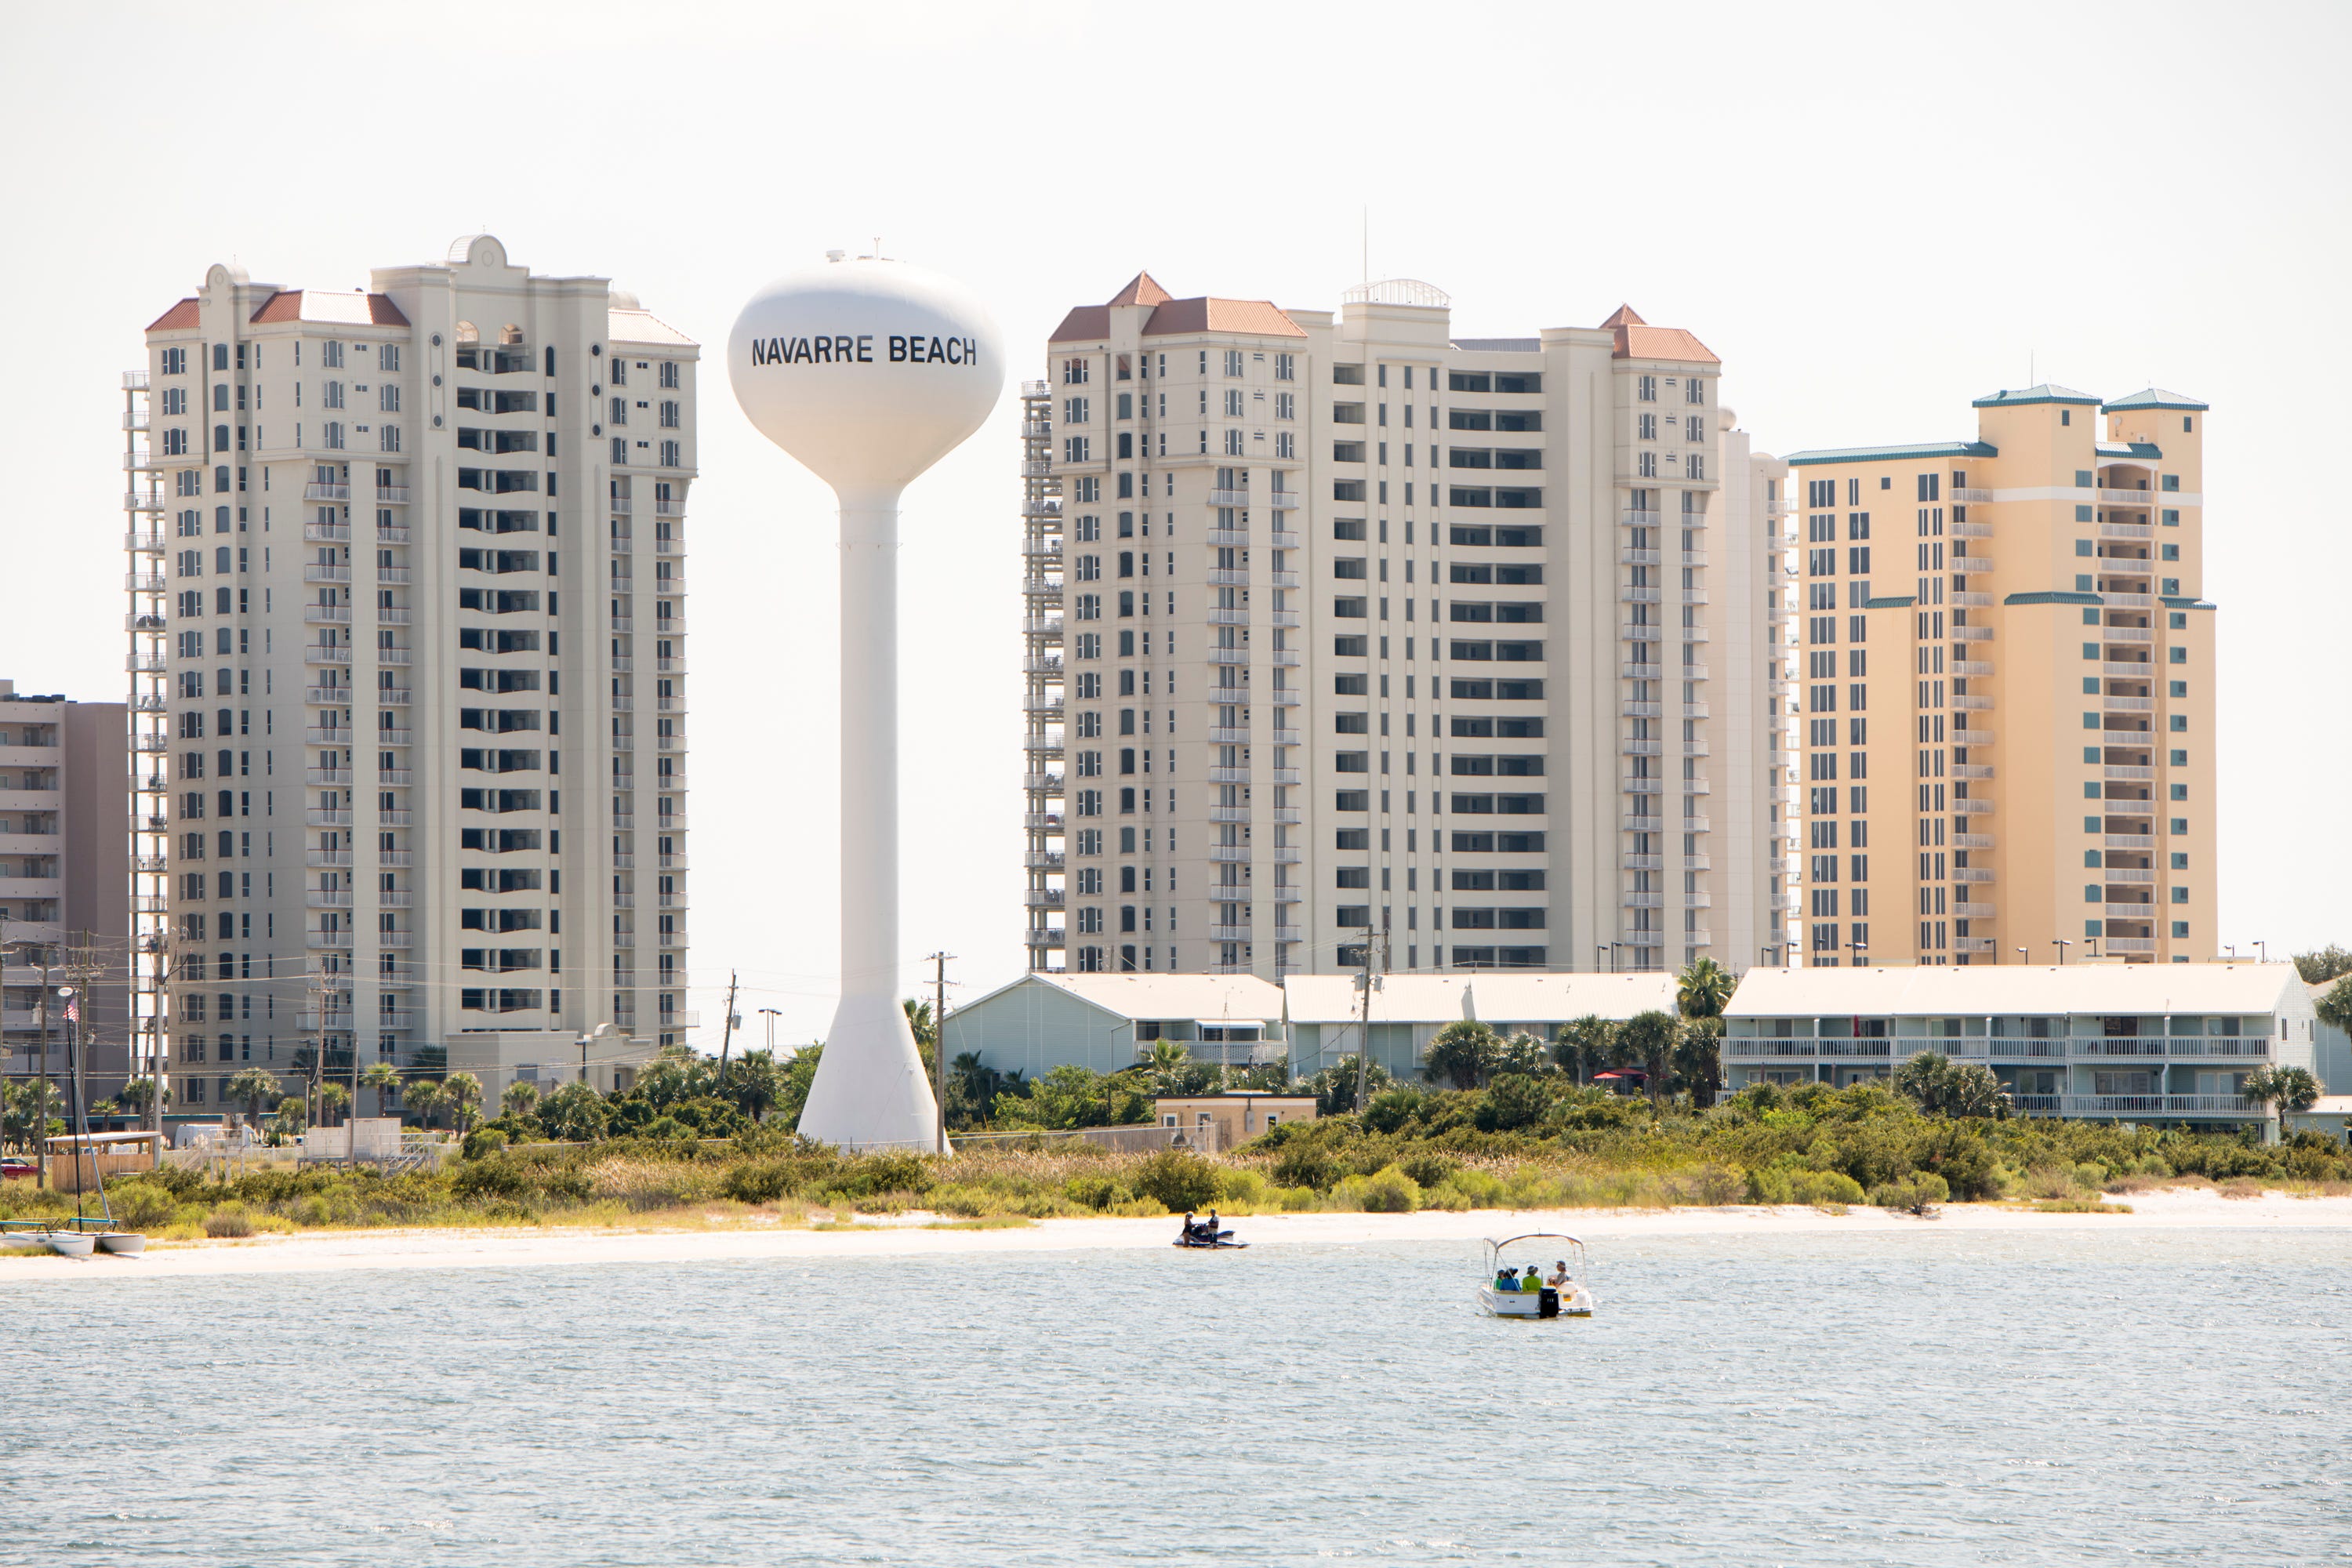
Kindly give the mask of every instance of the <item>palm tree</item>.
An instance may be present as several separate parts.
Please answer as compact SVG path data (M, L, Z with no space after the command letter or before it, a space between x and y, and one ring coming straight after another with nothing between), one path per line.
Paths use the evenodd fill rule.
M448 1102L448 1092L441 1082L432 1079L422 1079L408 1085L404 1094L404 1109L417 1117L420 1126L428 1131L433 1128L437 1114Z
M1694 959L1677 976L1676 1005L1682 1016L1692 1019L1719 1017L1737 989L1735 978L1710 956Z
M1654 1114L1660 1110L1662 1085L1680 1032L1680 1022L1675 1016L1657 1010L1649 1010L1626 1020L1617 1027L1612 1055L1620 1065L1638 1063L1644 1072L1645 1084Z
M2280 1117L2307 1111L2321 1095L2321 1085L2313 1073L2300 1067L2263 1068L2248 1075L2241 1092L2244 1097L2273 1107Z
M591 1142L602 1135L609 1115L604 1099L586 1083L575 1081L560 1086L538 1107L541 1122L551 1136L569 1142Z
M460 1071L447 1076L444 1082L444 1090L452 1110L454 1129L462 1135L468 1131L482 1099L482 1086L478 1077L470 1072Z
M1433 1036L1424 1056L1422 1077L1430 1082L1449 1081L1457 1090L1474 1089L1490 1074L1500 1054L1501 1043L1491 1027L1475 1019L1461 1019L1444 1026Z
M392 1100L398 1097L403 1086L401 1075L395 1067L386 1062L378 1062L366 1068L362 1079L362 1087L373 1090L376 1096L377 1115L388 1114Z
M782 1069L770 1049L747 1049L730 1069L726 1084L727 1094L739 1109L760 1123L779 1100L782 1092Z
M517 1081L507 1088L501 1097L501 1112L504 1116L520 1119L530 1116L540 1099L540 1091L535 1084L525 1081Z
M330 1081L321 1084L318 1092L320 1126L333 1126L340 1114L352 1105L352 1097L349 1089L342 1085Z
M263 1101L277 1092L279 1087L277 1075L260 1068L246 1068L231 1077L224 1087L223 1093L226 1100L246 1101L247 1122L257 1128L259 1124Z
M1541 1039L1526 1031L1516 1031L1502 1042L1498 1049L1495 1068L1496 1072L1536 1076L1557 1070Z
M1672 1055L1675 1073L1691 1093L1695 1109L1711 1108L1721 1087L1721 1055L1722 1020L1718 1017L1701 1017L1682 1021Z
M1580 1086L1588 1082L1594 1073L1609 1063L1617 1025L1596 1015L1588 1015L1563 1026L1554 1048L1555 1058L1562 1068L1573 1073Z

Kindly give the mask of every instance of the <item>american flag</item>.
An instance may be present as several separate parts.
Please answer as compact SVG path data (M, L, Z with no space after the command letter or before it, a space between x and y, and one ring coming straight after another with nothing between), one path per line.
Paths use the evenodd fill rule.
M65 1010L65 1018L69 1023L78 1024L80 1018L79 1008L79 992L68 994Z

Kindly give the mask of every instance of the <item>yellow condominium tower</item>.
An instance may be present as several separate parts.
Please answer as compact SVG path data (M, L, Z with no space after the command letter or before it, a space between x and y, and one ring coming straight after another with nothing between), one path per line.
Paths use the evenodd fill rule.
M2216 912L2213 606L2200 598L2203 403L2154 388L2112 402L2052 384L1979 398L1976 440L1793 453L1790 488L1802 503L1800 736L1803 748L1803 937L1807 963L1984 963L2096 958L2175 963L2212 957Z

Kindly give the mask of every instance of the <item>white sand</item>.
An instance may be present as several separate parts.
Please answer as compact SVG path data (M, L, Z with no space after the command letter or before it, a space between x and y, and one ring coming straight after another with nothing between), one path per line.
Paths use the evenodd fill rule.
M141 1258L0 1258L0 1282L120 1279L201 1275L264 1275L370 1269L667 1263L736 1259L1026 1252L1166 1247L1176 1231L1174 1219L1053 1219L1018 1229L924 1229L929 1215L906 1215L850 1231L743 1227L714 1215L723 1229L615 1230L563 1227L464 1230L439 1228L272 1235L244 1240L158 1244ZM1858 1206L1838 1215L1802 1206L1617 1210L1426 1212L1396 1215L1349 1214L1273 1215L1234 1219L1234 1226L1253 1246L1459 1240L1538 1230L1564 1231L1589 1238L1917 1232L2100 1232L2174 1228L2301 1229L2352 1227L2352 1197L2294 1198L2273 1191L2255 1199L2225 1199L2209 1189L2129 1194L2130 1214L2045 1214L1991 1205L1948 1205L1927 1220Z

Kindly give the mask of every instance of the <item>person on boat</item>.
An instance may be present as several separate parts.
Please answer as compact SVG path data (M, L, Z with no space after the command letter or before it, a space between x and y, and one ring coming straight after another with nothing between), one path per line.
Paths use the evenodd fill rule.
M1506 1267L1498 1268L1494 1283L1494 1289L1498 1292L1508 1292L1517 1290L1516 1279L1517 1269Z
M1519 1288L1523 1293L1538 1293L1542 1288L1538 1266L1529 1265L1524 1270Z
M1203 1228L1206 1237L1213 1242L1224 1238L1231 1234L1221 1229L1221 1224L1217 1212L1213 1208Z
M1564 1259L1556 1261L1555 1273L1545 1281L1547 1285L1558 1289L1566 1289L1570 1288L1570 1278Z
M1183 1217L1181 1236L1181 1239L1190 1241L1199 1239L1200 1226L1196 1224L1194 1213L1188 1211Z

